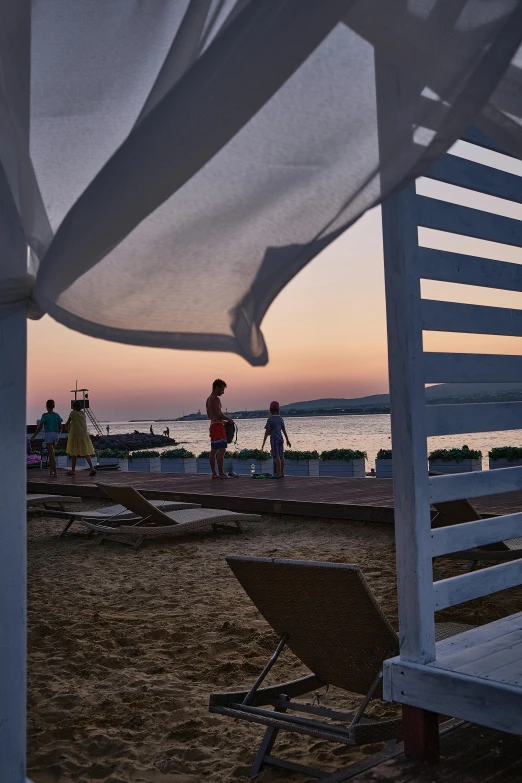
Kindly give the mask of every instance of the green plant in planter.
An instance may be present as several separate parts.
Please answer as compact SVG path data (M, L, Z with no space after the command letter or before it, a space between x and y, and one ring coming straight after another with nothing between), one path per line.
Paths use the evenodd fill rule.
M129 455L129 460L140 459L144 459L155 458L160 456L159 452L155 451L147 450L141 450L133 452Z
M210 453L209 451L203 451L198 455L198 459L209 459Z
M55 451L55 456L67 456L67 454L66 450L62 449L58 449L56 450Z
M163 459L186 459L195 457L194 453L183 448L176 448L178 449L173 449L162 452L160 456Z
M465 460L479 460L482 456L482 451L470 449L467 445L463 445L462 448L440 449L432 451L429 455L429 460L438 460L458 462L462 462Z
M268 452L257 449L245 449L241 451L232 452L226 451L226 457L240 460L268 461L271 457L270 453Z
M390 449L380 449L377 454L376 458L379 460L391 460L392 458L392 450Z
M285 450L284 454L285 460L293 460L297 461L302 460L302 461L315 460L319 458L319 454L316 450L312 451Z
M500 459L505 459L510 462L514 462L522 459L522 447L508 446L503 447L496 447L489 451L488 455L490 459L494 461Z
M323 451L319 457L323 460L341 460L349 462L353 460L366 459L368 454L364 451L348 449L333 449L335 450Z
M128 452L121 451L114 449L107 448L102 450L98 453L98 457L101 458L127 459L128 459Z

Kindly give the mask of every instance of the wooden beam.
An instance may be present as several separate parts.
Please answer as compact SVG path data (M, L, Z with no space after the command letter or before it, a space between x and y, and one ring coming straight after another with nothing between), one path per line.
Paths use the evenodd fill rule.
M513 246L522 247L522 221L483 211L424 196L417 195L417 220L419 226Z
M404 704L402 711L403 733L404 752L406 757L422 762L433 764L438 762L440 758L440 746L438 714L433 712Z
M508 308L459 303L427 299L423 299L421 307L423 330L449 332L512 336L522 336L522 310Z
M426 410L427 432L428 436L438 436L442 435L515 430L519 430L522 420L522 402L483 403L443 404L428 405Z
M436 557L446 554L522 536L522 512L518 513L472 521L434 529L432 531L432 556Z
M516 175L454 155L446 154L425 174L428 178L507 200L522 203L522 178Z
M522 560L510 561L476 571L470 572L438 581L433 586L435 611L438 611L462 603L520 585L522 581Z
M426 383L488 383L492 382L513 383L522 383L522 356L514 355L478 354L435 352L424 352L424 378Z
M429 498L431 503L441 502L466 498L478 497L520 490L522 486L522 466L508 468L502 468L491 471L477 471L429 478Z
M522 291L522 265L518 264L484 258L424 247L420 247L418 251L419 274L421 278L511 291Z

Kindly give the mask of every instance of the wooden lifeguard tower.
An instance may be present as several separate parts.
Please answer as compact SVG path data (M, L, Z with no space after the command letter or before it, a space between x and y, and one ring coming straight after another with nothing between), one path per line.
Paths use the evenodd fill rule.
M427 437L522 428L522 402L509 402L426 406L425 384L444 382L522 382L522 356L423 351L423 331L522 336L522 310L433 300L421 297L421 279L522 293L522 264L495 260L495 246L489 243L483 257L419 246L418 226L495 243L522 248L522 221L418 194L413 183L382 204L388 330L400 636L400 656L387 661L384 667L384 697L403 704L408 727L407 752L417 758L437 755L438 729L437 712L514 734L522 734L522 612L436 643L434 631L434 612L522 584L522 560L515 560L434 582L432 558L520 536L522 532L522 512L432 530L429 504L522 489L522 467L430 477L427 468ZM522 205L522 177L448 153L425 175L429 178ZM475 128L463 135L462 140L505 156L509 154Z
M71 393L74 394L74 400L71 400L71 409L74 402L81 401L86 416L98 435L103 435L101 426L90 406L89 393L89 389L85 388L78 388L78 380L75 383L75 389L71 390ZM81 393L81 399L78 398Z

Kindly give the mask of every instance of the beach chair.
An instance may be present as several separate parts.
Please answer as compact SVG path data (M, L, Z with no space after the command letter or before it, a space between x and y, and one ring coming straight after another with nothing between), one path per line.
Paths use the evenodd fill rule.
M50 494L43 494L34 493L30 494L27 494L26 500L27 510L34 509L39 510L40 505L47 510L58 506L59 511L64 511L64 506L73 503L81 503L81 497L56 495Z
M234 556L228 556L227 563L253 603L280 639L274 653L250 689L227 693L215 693L210 696L209 711L268 726L249 774L254 778L266 764L282 767L333 782L347 779L354 771L349 767L330 776L321 770L287 761L271 754L279 730L291 731L339 744L356 745L385 741L395 744L402 736L402 718L397 716L381 720L370 719L364 714L372 699L380 697L383 661L397 654L399 648L398 637L374 598L358 566L348 564ZM333 686L363 697L354 714L292 700L310 694L325 686ZM299 679L264 688L260 687L286 645L312 673ZM454 623L437 625L437 638L442 639L466 630L470 627Z
M504 562L518 559L522 557L522 537L516 538L485 545L471 549L445 554L445 558L470 561L470 570L474 570L480 561L497 561ZM457 500L441 502L433 504L436 513L432 520L432 528L442 527L480 520L497 516L493 514L479 514L468 499L459 499Z
M69 535L93 537L95 531L92 529L87 533L70 532L71 526L76 522L84 525L89 522L99 525L109 525L114 528L118 527L123 523L134 524L142 522L144 518L149 516L151 506L164 512L176 511L199 508L199 504L161 500L148 501L146 508L139 504L140 512L137 503L133 503L134 511L126 505L121 503L104 507L100 509L87 511L65 511L57 512L49 511L46 515L56 517L67 518L66 526L59 532L58 537L71 536Z
M260 517L256 515L202 508L195 504L175 503L176 508L167 512L157 504L146 499L142 494L132 487L117 485L109 485L98 483L97 486L112 500L119 503L135 515L135 519L129 520L121 518L102 521L93 521L84 517L79 521L91 530L103 534L100 543L107 537L118 542L131 545L136 549L145 541L155 537L180 535L210 527L214 531L242 532L241 522L252 521L259 521Z

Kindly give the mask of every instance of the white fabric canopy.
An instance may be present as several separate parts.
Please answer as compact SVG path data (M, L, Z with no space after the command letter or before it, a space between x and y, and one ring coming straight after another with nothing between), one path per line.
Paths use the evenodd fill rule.
M32 294L39 309L70 327L98 337L143 345L235 351L254 364L266 364L267 353L260 327L265 312L284 285L325 246L388 193L428 169L473 121L522 158L522 58L515 57L522 38L522 2L515 0L145 0L0 0L2 23L0 30L0 189L15 208L31 251L27 276L11 266L7 247L2 249L0 307ZM399 93L403 123L386 122L386 102ZM389 88L376 90L375 61L394 75Z

